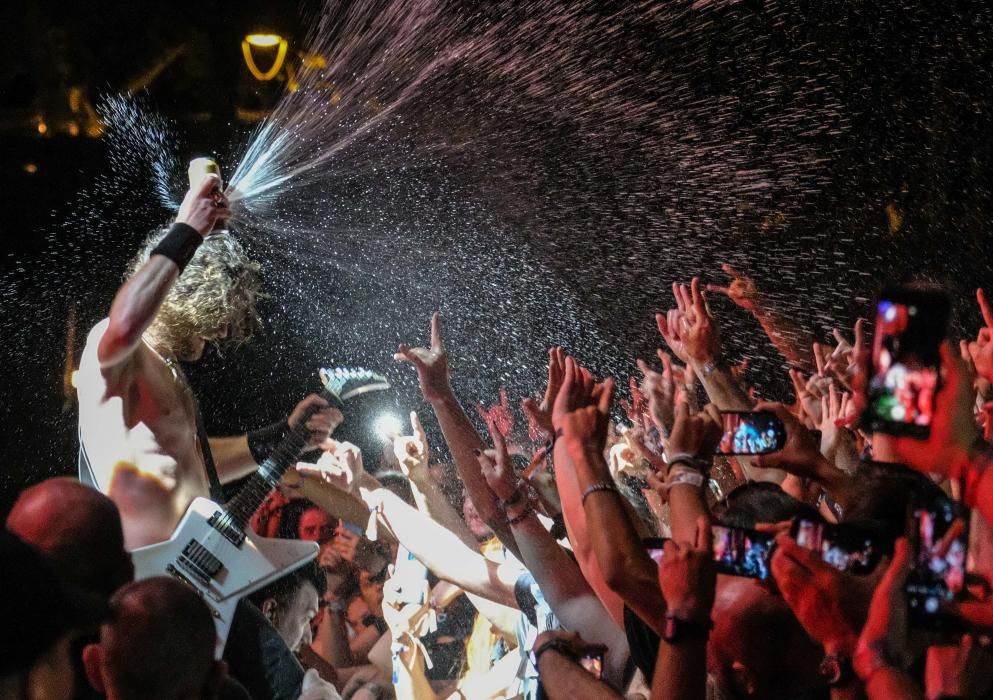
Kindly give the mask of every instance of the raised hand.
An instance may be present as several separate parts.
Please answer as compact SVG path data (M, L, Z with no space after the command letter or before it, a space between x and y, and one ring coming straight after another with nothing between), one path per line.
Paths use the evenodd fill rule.
M331 546L337 554L344 560L353 563L355 562L361 538L346 527L340 518L339 523L335 531L335 536Z
M785 426L787 437L784 448L778 452L757 456L755 465L764 469L779 469L803 478L822 479L825 469L834 469L834 465L828 464L820 451L820 446L812 433L782 404L766 402L755 405L756 411L769 411L775 414Z
M817 428L821 431L821 453L829 459L833 459L839 448L846 441L850 441L854 446L854 438L851 432L844 427L852 421L851 410L851 397L850 393L838 391L833 383L828 386L828 395L821 398L821 420Z
M674 426L668 441L667 454L671 458L676 455L684 454L697 458L712 460L722 434L722 419L716 406L709 404L700 413L693 413L686 400L680 400L676 407L676 416Z
M413 436L400 436L393 440L393 451L396 458L404 475L414 481L429 476L428 468L429 462L429 449L426 434L416 412L411 412L410 417Z
M337 408L331 407L325 399L315 394L310 394L297 404L287 419L289 426L294 427L301 423L307 412L314 408L317 408L303 424L307 432L306 449L315 449L321 447L334 431L344 420L344 416Z
M441 329L441 314L435 311L431 320L431 347L410 347L401 343L393 357L396 361L412 363L417 371L421 390L424 397L428 402L442 401L451 395L447 354L442 340Z
M556 429L567 442L571 449L592 450L601 456L605 448L610 420L609 412L614 390L613 378L608 378L601 384L596 384L589 372L578 365L571 356L566 362L566 373L562 388L556 400L553 411L553 421Z
M828 395L828 391L832 380L817 374L811 375L808 379L801 371L790 369L789 374L797 398L805 414L810 420L810 425L815 426L822 421L821 399Z
M501 387L499 391L499 403L487 408L481 403L477 403L477 412L484 421L488 423L492 421L500 432L504 438L508 438L514 426L514 421L513 416L510 410L507 393L505 388Z
M985 327L980 330L975 341L968 343L968 350L977 373L988 382L993 382L993 311L982 289L977 289L977 300L983 316Z
M753 280L738 271L729 264L723 263L722 270L732 279L727 287L714 284L707 284L705 289L709 292L723 294L733 301L738 306L749 311L753 310L758 302L759 292Z
M222 181L216 174L209 174L202 178L195 188L189 190L186 194L179 210L176 221L191 226L203 237L207 237L213 229L217 221L229 219L231 215L227 199L220 191Z
M537 403L531 398L525 399L521 405L528 421L529 436L534 441L547 440L555 433L552 421L552 409L565 377L565 350L560 347L553 347L549 351L548 377L545 391L541 402Z
M827 654L843 654L850 657L854 652L858 635L848 621L851 615L844 605L846 578L839 572L823 562L818 554L800 546L787 534L780 534L776 539L777 548L771 560L771 570L784 599L793 611L797 619L811 637L823 646Z
M619 402L629 421L637 428L643 428L647 427L648 415L648 410L647 401L644 393L640 389L635 377L629 377L629 388L632 398L630 402L623 398Z
M864 371L864 358L865 348L864 325L863 319L857 319L854 328L854 343L850 343L840 331L836 328L831 331L837 343L833 350L830 346L814 343L814 357L817 364L817 373L822 376L831 378L850 390L855 388L858 378Z
M935 397L934 415L929 436L925 440L906 437L893 438L892 442L897 458L905 464L925 473L950 474L976 447L980 434L974 418L975 395L966 364L947 341L942 343L940 350L944 384Z
M688 364L702 365L719 359L720 353L719 329L706 304L705 295L701 292L699 278L694 277L689 287L679 284L672 285L678 309L670 310L666 315L656 314L657 326L667 345L678 358Z
M660 352L659 355L662 359L663 369L662 373L653 370L642 359L637 361L638 366L644 377L641 387L641 392L647 399L648 415L661 434L666 436L671 432L675 418L675 404L677 396L676 384L673 378L672 366L668 355Z
M867 680L876 670L880 661L896 664L899 668L906 656L907 632L907 603L903 588L910 570L911 559L907 538L899 538L895 544L893 557L881 581L873 595L867 620L859 637L853 662L856 672L863 680Z
M488 484L495 494L503 501L509 501L513 499L516 492L520 489L521 483L516 474L511 463L505 440L498 427L494 421L489 421L487 425L491 438L494 444L494 449L482 452L479 456L480 468Z
M677 543L671 540L665 542L663 554L659 562L658 574L660 587L667 606L667 611L681 621L704 623L709 622L715 597L716 583L716 568L713 559L711 530L707 518L702 516L697 519L695 542Z

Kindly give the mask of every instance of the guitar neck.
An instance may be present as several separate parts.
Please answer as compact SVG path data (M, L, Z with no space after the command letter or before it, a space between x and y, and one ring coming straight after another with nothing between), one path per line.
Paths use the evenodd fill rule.
M289 468L294 465L307 443L309 432L305 427L310 418L321 408L317 406L310 406L254 474L225 508L233 523L240 529L244 531L253 515L280 481ZM340 400L325 389L320 395L332 406L340 404Z

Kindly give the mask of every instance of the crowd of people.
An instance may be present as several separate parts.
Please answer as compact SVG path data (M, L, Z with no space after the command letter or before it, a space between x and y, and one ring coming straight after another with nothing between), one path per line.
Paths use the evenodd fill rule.
M977 295L985 324L972 339L940 344L940 378L927 431L911 435L868 430L863 420L871 352L866 323L812 346L745 276L727 267L730 285L673 284L674 307L655 319L664 346L657 367L641 360L627 401L616 400L614 378L597 379L563 347L549 349L545 390L520 403L527 429L504 392L496 404L469 412L454 390L440 315L431 318L429 343L399 347L394 358L415 372L431 415L411 413L409 434L390 435L382 454L369 455L333 436L348 411L315 394L302 400L285 419L242 436L207 438L179 361L196 361L206 342L248 338L254 327L259 270L229 232L214 230L230 215L216 175L191 188L172 227L150 237L104 320L91 332L79 371L81 478L56 477L24 489L5 521L1 699L105 697L115 700L199 698L301 699L438 698L665 699L720 698L993 698L993 365L993 314L981 290ZM212 601L174 571L137 580L130 550L168 540L193 498L211 495L213 480L234 485L257 470L292 430L304 431L306 442L249 522L256 536L316 542L318 556L242 599L219 659ZM707 295L724 294L757 320L782 356L795 390L792 403L764 401L733 362ZM783 430L752 451L726 434L723 414L757 412L775 417ZM421 421L436 421L451 459L439 463Z

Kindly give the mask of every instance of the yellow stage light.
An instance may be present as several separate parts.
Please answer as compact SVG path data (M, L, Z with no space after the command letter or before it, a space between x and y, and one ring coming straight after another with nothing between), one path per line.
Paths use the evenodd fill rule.
M254 77L260 81L269 81L277 75L283 66L288 48L288 43L286 39L277 34L264 33L247 34L242 43L242 51L246 65ZM254 61L253 48L258 48L266 50L276 47L276 55L270 68L266 71L260 70Z
M267 33L256 33L252 34L248 34L244 39L252 46L260 48L265 48L275 46L283 42L282 37L277 34Z

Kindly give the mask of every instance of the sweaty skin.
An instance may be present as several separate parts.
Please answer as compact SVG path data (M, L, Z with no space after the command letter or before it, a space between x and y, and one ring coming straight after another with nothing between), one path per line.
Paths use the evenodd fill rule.
M104 319L89 334L76 380L80 405L80 430L99 488L114 500L121 512L126 545L129 549L167 540L193 498L209 494L203 457L197 440L195 400L180 370L169 366L144 339L125 361L130 367L101 368L96 351L109 325Z

